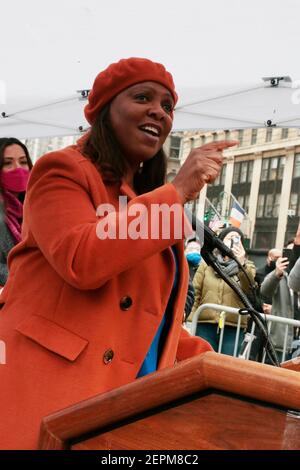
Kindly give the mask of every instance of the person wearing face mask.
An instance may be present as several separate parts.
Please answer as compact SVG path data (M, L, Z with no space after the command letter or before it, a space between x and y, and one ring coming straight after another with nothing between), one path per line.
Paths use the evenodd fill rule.
M0 286L4 286L7 280L8 275L7 258L8 254L13 247L21 241L21 230L23 218L23 204L30 170L33 166L26 146L16 138L0 138L0 194L1 198L0 202L1 206L0 243Z
M237 295L215 271L202 260L194 277L193 283L195 292L195 300L189 320L191 322L198 307L203 304L211 303L238 308L245 307ZM205 309L198 320L196 335L206 339L217 352L218 350L221 330L224 326L223 318L221 312L211 309ZM219 237L233 252L245 269L252 281L254 282L255 272L255 266L251 261L247 260L245 250L243 246L244 236L240 229L230 226L221 231ZM224 257L215 249L215 254L224 272L235 280L246 294L250 293L250 288L247 280L243 272L241 272L236 262ZM238 320L237 316L233 314L227 314L226 317L222 348L221 352L228 355L233 355L236 335L236 328ZM247 325L247 317L243 316L241 323L241 328L239 337L237 354L238 354L244 337L244 330Z
M195 274L201 260L201 255L200 251L201 249L200 244L196 239L195 237L194 237L187 240L185 250L185 255L188 262L191 281L193 278Z

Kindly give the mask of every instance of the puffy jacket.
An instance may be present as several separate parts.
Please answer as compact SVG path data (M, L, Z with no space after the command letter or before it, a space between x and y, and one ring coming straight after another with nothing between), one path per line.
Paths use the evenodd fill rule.
M209 266L202 260L196 273L193 282L195 293L195 300L191 314L188 321L192 321L193 316L199 306L206 303L213 303L228 306L235 308L241 308L245 306L227 283L215 273L212 267ZM205 309L199 318L198 322L218 323L221 312L211 309ZM249 289L248 282L243 272L242 272L232 278L238 281L242 289L246 294L249 293ZM251 279L254 283L255 271L255 267L253 262L247 261L245 265L245 269ZM225 323L232 326L237 326L238 316L231 314L227 314ZM246 327L247 323L247 317L243 316L241 324L242 327Z

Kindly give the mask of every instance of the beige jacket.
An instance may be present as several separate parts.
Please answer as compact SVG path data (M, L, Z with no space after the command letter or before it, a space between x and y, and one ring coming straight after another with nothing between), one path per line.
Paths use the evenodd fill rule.
M202 260L195 275L193 282L195 293L195 299L191 314L190 315L188 320L192 321L193 316L199 306L206 303L213 303L228 306L235 308L241 308L245 306L242 303L235 292L214 272L213 268L209 266ZM203 311L203 312L199 318L198 322L218 323L221 311L208 309ZM242 289L246 294L249 293L249 289L247 279L242 271L232 278L239 283ZM245 269L249 276L254 282L255 272L256 272L254 263L248 260L245 265ZM237 326L238 316L231 314L227 314L225 324L233 326ZM243 316L241 324L242 327L246 327L247 323L247 317Z

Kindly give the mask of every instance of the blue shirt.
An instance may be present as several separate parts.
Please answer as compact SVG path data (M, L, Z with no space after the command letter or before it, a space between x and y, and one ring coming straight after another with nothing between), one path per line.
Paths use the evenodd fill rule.
M172 247L172 251L175 259L175 265L176 267L174 280L170 297L168 302L167 307L157 332L155 336L147 353L143 363L136 377L141 377L156 371L158 363L159 357L159 349L161 336L165 325L167 316L171 315L174 299L177 292L177 288L179 275L179 268L177 256L176 251L174 247Z

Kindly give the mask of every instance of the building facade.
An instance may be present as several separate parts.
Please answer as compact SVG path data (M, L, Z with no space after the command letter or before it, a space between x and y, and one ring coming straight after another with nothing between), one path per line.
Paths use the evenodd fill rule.
M66 146L74 144L79 138L80 136L77 135L75 136L51 137L47 138L41 138L29 139L23 140L28 149L33 163L40 157L46 153L66 147Z
M224 164L220 175L213 184L204 187L195 206L198 217L203 218L209 200L226 219L230 208L230 198L235 197L247 214L246 219L247 225L246 229L252 248L268 249L274 247L282 248L287 241L295 236L300 217L300 130L270 127L268 128L218 131L212 132L195 132L187 131L174 133L169 137L165 147L168 158L168 180L171 181L186 158L192 148L211 142L221 140L239 140L239 145L224 151Z
M172 133L166 142L165 149L168 159L167 180L171 182L191 150L207 143L220 140L239 140L239 146L224 151L224 164L220 175L213 185L205 186L201 192L198 200L193 205L198 217L203 218L206 210L208 201L226 218L230 208L230 195L232 194L247 213L246 226L247 235L250 239L251 247L267 249L274 247L281 248L290 239L294 237L300 218L300 130L283 128L270 127L257 129L229 130L211 132L203 131L188 131ZM60 137L39 139L32 139L25 141L34 162L43 154L75 143L79 136Z

